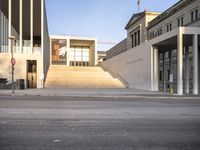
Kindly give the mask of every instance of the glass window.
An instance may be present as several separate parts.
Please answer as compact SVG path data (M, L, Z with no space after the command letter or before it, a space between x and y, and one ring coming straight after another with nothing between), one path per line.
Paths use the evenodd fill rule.
M180 19L176 20L178 21L178 27L180 27Z
M195 20L199 19L198 18L198 10L199 9L195 10Z
M194 20L194 12L191 12L191 22L195 21Z

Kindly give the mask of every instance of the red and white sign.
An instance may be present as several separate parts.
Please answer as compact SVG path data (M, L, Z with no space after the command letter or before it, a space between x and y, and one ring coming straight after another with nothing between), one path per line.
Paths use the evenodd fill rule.
M13 57L11 60L11 64L14 65L16 64L16 61Z

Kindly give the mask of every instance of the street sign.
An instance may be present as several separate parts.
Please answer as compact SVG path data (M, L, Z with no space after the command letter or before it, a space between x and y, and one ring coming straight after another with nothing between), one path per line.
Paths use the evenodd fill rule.
M13 57L11 60L11 64L14 65L16 64L16 61Z

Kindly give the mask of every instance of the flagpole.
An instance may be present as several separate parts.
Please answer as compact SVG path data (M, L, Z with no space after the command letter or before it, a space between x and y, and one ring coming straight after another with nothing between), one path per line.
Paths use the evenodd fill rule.
M140 8L140 0L137 0L138 12L139 14Z

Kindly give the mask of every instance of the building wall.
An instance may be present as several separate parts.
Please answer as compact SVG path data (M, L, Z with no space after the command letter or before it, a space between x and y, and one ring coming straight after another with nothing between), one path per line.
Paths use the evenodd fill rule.
M116 45L112 48L106 52L106 59L112 58L113 57L127 50L127 38L125 39Z
M50 46L49 35L48 30L47 17L46 12L46 8L44 3L44 8L43 13L44 11L43 17L44 15L43 24L43 42L44 40L43 45L43 64L44 64L43 68L43 72L41 72L41 74L43 73L46 80L47 73L49 68L50 62L50 50L49 52ZM45 1L44 2L45 4Z
M147 43L145 43L141 45L132 49L130 49L124 52L109 59L102 63L103 66L112 70L113 73L118 74L126 81L129 83L129 87L132 88L142 89L146 90L150 90L151 88L151 46Z
M197 8L199 9L199 16L200 14L200 1L198 0L196 0L196 1L189 5L186 6L188 7L185 7L164 20L160 22L154 26L148 29L148 34L152 33L152 32L156 33L158 29L162 28L162 32L165 33L167 32L167 29L166 25L170 23L172 24L172 30L178 27L177 19L182 16L184 16L184 25L185 25L189 24L189 26L200 26L200 22L198 21L199 22L195 22L194 21L195 25L190 24L191 23L191 11Z
M15 68L14 72L15 76L15 82L17 78L18 79L24 79L25 81L25 85L27 84L27 80L26 82L27 76L27 60L36 60L37 62L37 87L39 88L43 87L42 86L40 79L39 80L40 74L43 70L43 65L40 65L43 63L43 59L41 55L39 54L14 54L14 57L16 61L16 65L14 66ZM1 67L0 72L0 77L3 78L7 78L10 84L12 78L11 69L11 61L10 63L11 58L11 54L9 53L1 53L0 56L0 63Z

